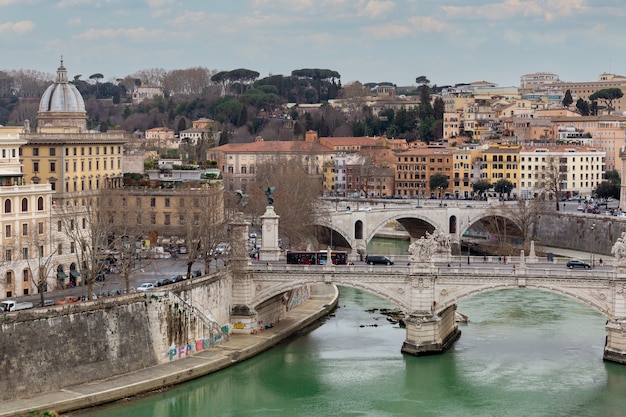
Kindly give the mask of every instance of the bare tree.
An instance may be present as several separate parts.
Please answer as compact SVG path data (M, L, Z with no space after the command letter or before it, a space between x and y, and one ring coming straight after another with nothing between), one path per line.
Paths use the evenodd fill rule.
M178 95L201 95L211 83L211 77L214 72L204 67L195 67L193 68L174 70L167 72L163 79L163 87L169 94Z
M43 223L37 222L33 222L30 228L28 249L31 255L27 260L28 270L30 271L32 282L40 296L40 305L44 307L45 293L47 290L48 280L54 273L54 263L56 259L57 249L57 245L52 245L47 241L42 227Z
M162 86L163 85L163 81L167 72L164 68L149 68L147 69L140 70L133 74L131 74L131 77L141 80L141 83L146 84Z
M545 170L540 173L537 173L536 184L538 190L548 192L548 198L554 198L556 210L560 211L560 200L563 188L566 183L567 169L567 165L564 157L562 162L558 156L547 156ZM544 198L543 194L541 197Z
M217 255L215 249L217 245L226 239L226 235L224 211L224 197L222 184L206 185L188 194L188 198L179 198L178 209L180 222L182 226L187 248L186 262L187 266L186 277L191 278L191 270L194 263L198 258L204 258L205 273L209 273L210 260L213 255Z
M520 234L521 242L523 248L527 250L530 246L530 242L535 234L535 229L541 212L545 210L545 202L536 198L537 199L523 200L518 200L514 205L506 204L508 205L497 206L497 213L503 217L506 215L512 219Z
M81 199L61 201L58 215L63 226L63 231L70 240L70 253L74 255L77 268L81 268L77 272L83 277L83 283L87 283L87 298L91 300L93 295L93 286L97 276L104 272L105 266L101 259L104 250L107 246L108 239L111 234L114 224L109 217L101 215L98 209L100 202L100 198L96 196L88 196Z
M310 165L316 161L309 155L304 155L300 158L294 157L290 158L286 157L260 163L256 168L256 182L246 191L249 196L249 203L246 207L246 212L252 216L254 224L258 225L258 217L263 214L268 203L264 191L267 187L275 186L274 205L276 213L280 215L279 234L285 243L292 248L304 248L310 241L311 227L318 212L317 208L318 198L322 192L322 182L321 175L316 175L317 167Z

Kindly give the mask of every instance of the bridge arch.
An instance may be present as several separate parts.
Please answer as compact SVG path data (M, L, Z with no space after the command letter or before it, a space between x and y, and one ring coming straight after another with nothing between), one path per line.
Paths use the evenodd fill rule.
M522 287L523 289L543 291L567 297L576 301L586 306L599 313L608 319L611 319L611 310L606 297L599 296L595 297L587 291L576 291L568 288L551 285L543 285L537 284L532 286ZM451 306L455 305L464 300L480 294L496 291L520 289L519 285L508 283L503 283L499 284L477 285L455 294L449 298L445 298L436 304L435 314L444 311Z
M447 228L443 228L442 225L430 218L425 214L405 213L397 213L385 218L385 219L374 224L369 227L367 236L365 237L366 243L369 243L377 233L378 234L388 223L395 221L402 225L412 238L418 238L425 235L425 232L432 233L435 229L440 228L443 230L447 230Z

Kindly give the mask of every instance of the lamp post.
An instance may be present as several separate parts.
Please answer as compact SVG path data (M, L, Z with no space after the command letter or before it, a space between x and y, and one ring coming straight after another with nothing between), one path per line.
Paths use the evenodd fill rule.
M333 236L332 221L332 219L331 218L330 223L330 247L332 252L333 241L332 243Z
M591 260L591 267L594 268L594 256L593 245L591 248L590 262ZM591 236L591 241L595 243L595 239L593 239L593 235L595 227L595 223L592 223L591 228L590 226Z
M439 188L438 186L440 193L440 207L443 207L443 188L441 185Z
M467 245L468 247L468 251L467 264L470 265L470 245L469 240ZM468 215L468 231L469 229L470 223L470 219Z

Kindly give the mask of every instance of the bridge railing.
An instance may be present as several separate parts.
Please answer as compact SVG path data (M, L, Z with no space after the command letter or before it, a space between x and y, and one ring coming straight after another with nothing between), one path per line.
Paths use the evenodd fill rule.
M449 275L483 277L495 276L499 277L515 275L537 278L538 277L553 278L567 278L601 280L611 279L615 275L612 267L604 267L587 270L579 269L569 270L562 264L541 263L537 264L527 264L521 268L519 264L477 263L449 262L451 263L435 263L433 267L418 267L414 265L399 264L389 265L369 265L362 263L354 265L296 265L280 263L254 263L248 268L252 272L275 272L301 274L323 274L327 273L353 275L383 274L394 275L428 274L437 275Z

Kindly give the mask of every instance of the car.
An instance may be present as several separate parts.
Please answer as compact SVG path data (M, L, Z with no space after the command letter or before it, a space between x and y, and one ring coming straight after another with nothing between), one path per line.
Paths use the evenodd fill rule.
M193 277L198 277L202 276L202 272L199 270L195 270L191 271L192 278Z
M180 247L178 251L179 254L187 254L187 248L185 247Z
M230 245L227 243L219 243L216 247L214 253L218 255L223 254L228 254L230 250Z
M163 278L154 282L154 286L157 287L159 287L170 284L173 282L170 278Z
M185 276L181 274L177 274L179 275L175 275L169 278L169 280L173 283L179 282L184 280Z
M389 265L393 265L394 263L389 257L381 255L368 255L366 258L366 263L370 265L378 264Z
M95 280L95 281L100 282L104 282L106 278L105 275L106 274L100 273L96 275Z
M146 291L153 290L155 287L153 283L144 283L137 287L137 291Z
M256 232L253 231L249 233L249 238L254 238L255 240L258 236Z
M367 206L366 207L362 207L358 210L360 211L364 211L369 212L373 209L371 207Z
M79 301L79 297L77 296L65 296L63 299L56 301L55 305L63 305L75 303Z
M591 269L591 265L585 262L578 259L571 259L566 263L567 268L571 269L578 268Z
M55 305L55 303L53 300L47 299L43 301L43 306L46 307ZM42 307L41 301L37 303L35 303L33 307L38 308Z

